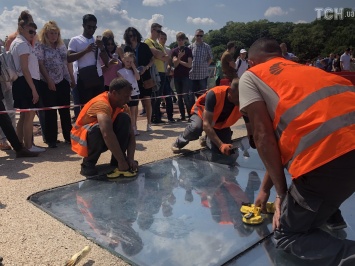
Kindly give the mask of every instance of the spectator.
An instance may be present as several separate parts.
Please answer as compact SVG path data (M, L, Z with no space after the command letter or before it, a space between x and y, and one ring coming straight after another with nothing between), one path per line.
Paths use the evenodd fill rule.
M236 71L239 78L241 77L243 73L247 70L249 66L247 61L246 59L246 55L247 51L245 49L241 49L240 51L240 55L236 61L235 63L236 67Z
M37 27L35 23L33 22L32 17L27 11L22 11L18 20L18 34L11 44L10 49L18 75L19 75L18 79L14 81L12 86L14 102L14 107L20 109L26 109L38 107L39 97L38 91L39 87L40 74L38 62L32 43L35 37ZM25 147L31 151L36 152L43 152L45 149L33 145L33 120L35 115L35 111L28 111L26 112L21 112L17 125L17 134L20 141L23 142Z
M207 83L209 75L209 71L208 68L213 58L212 51L210 47L207 43L203 42L204 31L201 29L197 29L195 33L195 42L188 47L192 50L192 55L193 57L192 62L192 66L189 75L190 80L192 80L192 88L195 93L196 97L201 96L206 89L207 91Z
M306 261L314 261L319 259L321 264L334 265L354 265L355 242L350 240L342 240L332 236L320 228L327 220L355 190L355 167L353 163L355 159L354 116L355 108L353 103L355 99L354 86L345 78L285 60L282 56L281 50L276 40L262 38L253 43L249 51L249 60L251 67L240 79L240 110L249 117L258 152L267 170L259 194L255 203L264 209L272 186L276 189L275 211L273 219L274 239L275 246ZM292 176L292 185L287 189L284 166ZM285 90L285 83L289 89Z
M334 54L332 53L331 52L328 58L324 58L321 62L323 64L324 68L327 72L331 72L333 68L333 66Z
M13 126L15 129L16 125L15 114L13 106L12 85L10 82L1 82L1 87L3 98L2 103L4 104L5 110L9 111L13 111L9 113L8 114L11 120ZM8 144L7 139L2 129L0 127L0 150L11 150L11 146Z
M296 62L300 61L299 60L298 57L293 54L294 53L290 53L287 51L287 47L286 43L281 43L280 46L282 53L282 55L285 59L290 60Z
M217 60L214 71L215 83L216 86L219 86L220 85L220 81L223 74L222 70L221 61L222 60Z
M154 63L159 73L160 79L160 86L158 90L154 93L154 97L152 100L152 123L155 124L163 123L161 116L161 112L160 108L161 100L160 96L162 96L166 80L166 75L164 65L164 63L169 60L169 56L165 53L165 49L159 44L158 39L162 31L161 30L162 26L156 22L151 25L151 31L150 38L146 39L145 42L149 47L154 57Z
M334 60L333 59L332 70L334 72L340 72L341 70L340 58L340 54L336 54Z
M39 35L39 41L36 46L41 76L41 89L43 97L43 102L45 107L60 106L70 106L70 82L73 88L75 84L72 65L67 62L67 49L61 37L60 29L54 21L48 21L43 27ZM57 110L44 110L45 119L44 136L49 148L53 148L57 147L57 135L58 130L57 117ZM70 144L70 132L72 127L71 122L70 112L69 108L62 108L58 110L60 117L62 132L65 142Z
M140 134L138 133L137 126L138 107L139 99L139 93L140 93L137 80L140 80L140 76L135 64L135 61L134 54L130 52L125 52L122 59L123 61L123 65L124 67L122 69L118 70L118 76L123 78L130 82L133 88L131 96L131 101L127 104L130 108L130 114L131 122L134 133L135 136Z
M103 43L105 47L107 55L108 55L109 59L109 61L107 66L100 60L102 65L101 66L103 72L105 88L105 92L109 90L109 86L112 80L117 77L117 71L122 68L122 63L121 61L123 57L123 52L122 48L117 46L114 39L114 36L111 30L105 30L103 34Z
M123 52L133 52L135 55L135 65L138 67L142 67L140 74L141 76L138 82L140 93L140 98L142 101L143 106L146 111L147 123L147 131L152 131L151 123L152 113L151 97L152 93L152 88L145 88L142 81L147 81L151 79L149 68L154 64L154 58L152 53L147 44L143 43L141 34L133 27L130 27L125 30L124 37L125 42L126 46Z
M82 109L71 132L72 144L73 151L84 157L81 166L81 174L85 176L92 176L98 174L96 164L102 152L110 150L112 153L110 165L119 168L115 173L121 173L130 170L137 171L137 163L134 158L136 144L129 116L124 111L124 105L129 102L132 89L131 85L127 80L120 78L116 78L111 82L109 92L104 92L89 101Z
M341 55L340 59L340 63L341 71L350 71L350 65L351 59L350 52L350 48L347 48L343 54Z
M189 72L191 68L192 64L192 53L191 49L185 46L186 36L183 32L177 32L176 37L178 47L174 48L171 55L174 67L174 83L178 98L178 105L180 114L180 118L182 121L186 120L186 112L187 113L190 118L190 112L194 102L194 97L192 93L192 87L191 81L189 78Z
M221 57L221 61L222 67L223 77L229 80L230 83L233 79L238 77L236 71L236 67L234 59L235 47L235 42L231 42L233 41L227 43L227 50L223 53Z
M27 148L25 148L18 138L9 115L5 113L6 114L0 114L0 129L2 129L5 136L6 136L14 150L16 151L16 158L27 157L37 157L39 153L29 151ZM1 88L0 89L0 112L5 111L5 107L2 101L3 100L3 96Z
M91 14L87 14L83 16L83 34L73 37L70 41L68 47L68 61L69 63L77 61L78 73L77 84L77 88L79 95L81 104L84 104L97 95L104 91L104 81L99 56L106 66L108 63L108 56L100 36L95 40L93 36L97 28L97 20L95 16Z

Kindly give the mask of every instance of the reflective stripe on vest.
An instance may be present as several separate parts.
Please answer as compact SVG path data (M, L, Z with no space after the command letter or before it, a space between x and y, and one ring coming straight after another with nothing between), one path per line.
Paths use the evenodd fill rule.
M280 139L283 132L289 124L292 121L306 110L317 102L328 97L332 96L349 91L350 92L355 92L355 86L342 86L336 85L334 86L326 87L315 92L309 95L304 99L300 102L287 110L281 117L276 129L276 136Z
M355 149L355 88L348 80L315 68L298 64L281 58L275 58L255 66L248 70L254 74L276 93L279 99L277 106L270 106L269 112L276 112L269 115L273 118L273 126L278 142L284 166L288 169L294 179L321 166L342 155Z

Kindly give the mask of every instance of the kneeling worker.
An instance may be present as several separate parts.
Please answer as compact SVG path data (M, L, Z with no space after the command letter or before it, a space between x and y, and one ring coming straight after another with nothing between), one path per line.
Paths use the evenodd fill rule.
M134 158L136 143L129 115L124 112L124 105L129 102L132 88L130 83L126 80L122 78L116 78L110 83L109 92L105 92L92 99L85 105L81 111L71 132L71 136L72 150L78 154L84 157L81 166L81 174L85 176L90 176L97 175L98 172L95 166L102 152L109 150L112 152L110 165L117 167L113 173L107 176L110 178L115 178L121 175L126 176L137 170L137 162Z
M172 146L173 152L177 153L192 140L197 140L201 135L204 130L207 136L207 145L212 151L219 152L226 155L230 155L232 150L232 131L230 127L240 119L241 115L239 111L239 107L238 78L232 80L231 86L218 86L211 89L203 95L198 98L191 111L192 112L191 121L184 131L176 140Z

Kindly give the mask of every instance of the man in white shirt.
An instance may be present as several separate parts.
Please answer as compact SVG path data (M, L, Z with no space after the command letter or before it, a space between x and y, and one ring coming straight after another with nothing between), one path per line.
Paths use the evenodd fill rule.
M344 54L341 55L340 59L340 63L341 71L350 71L350 65L351 59L350 52L350 48L347 48L344 53Z
M246 59L246 55L247 51L245 49L241 49L240 51L240 55L237 59L235 63L236 67L236 71L239 78L241 77L244 72L248 69L248 63Z
M87 14L83 16L83 34L73 37L70 41L68 47L68 56L67 61L69 63L77 61L78 72L77 87L79 94L81 104L84 104L96 96L104 91L104 80L99 59L99 55L106 66L108 62L108 56L105 50L104 44L99 36L95 40L93 36L97 28L97 20L95 16L91 14ZM96 66L97 76L95 71L89 75L85 75L84 71L93 66Z

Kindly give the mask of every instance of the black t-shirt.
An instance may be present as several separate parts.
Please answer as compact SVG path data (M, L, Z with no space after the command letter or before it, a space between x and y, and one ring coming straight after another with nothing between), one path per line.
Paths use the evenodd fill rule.
M226 94L222 111L216 122L226 121L231 114L234 108L235 108L235 104L231 103L228 99L228 93L226 93ZM214 112L214 109L216 105L216 98L215 94L212 90L207 93L205 103L205 107L206 111L210 112Z
M135 54L136 60L136 67L148 65L153 55L148 45L144 43L140 42L135 49L127 45L124 49L124 52L131 52ZM150 71L145 71L142 77L143 80L147 80L151 78L150 73Z

